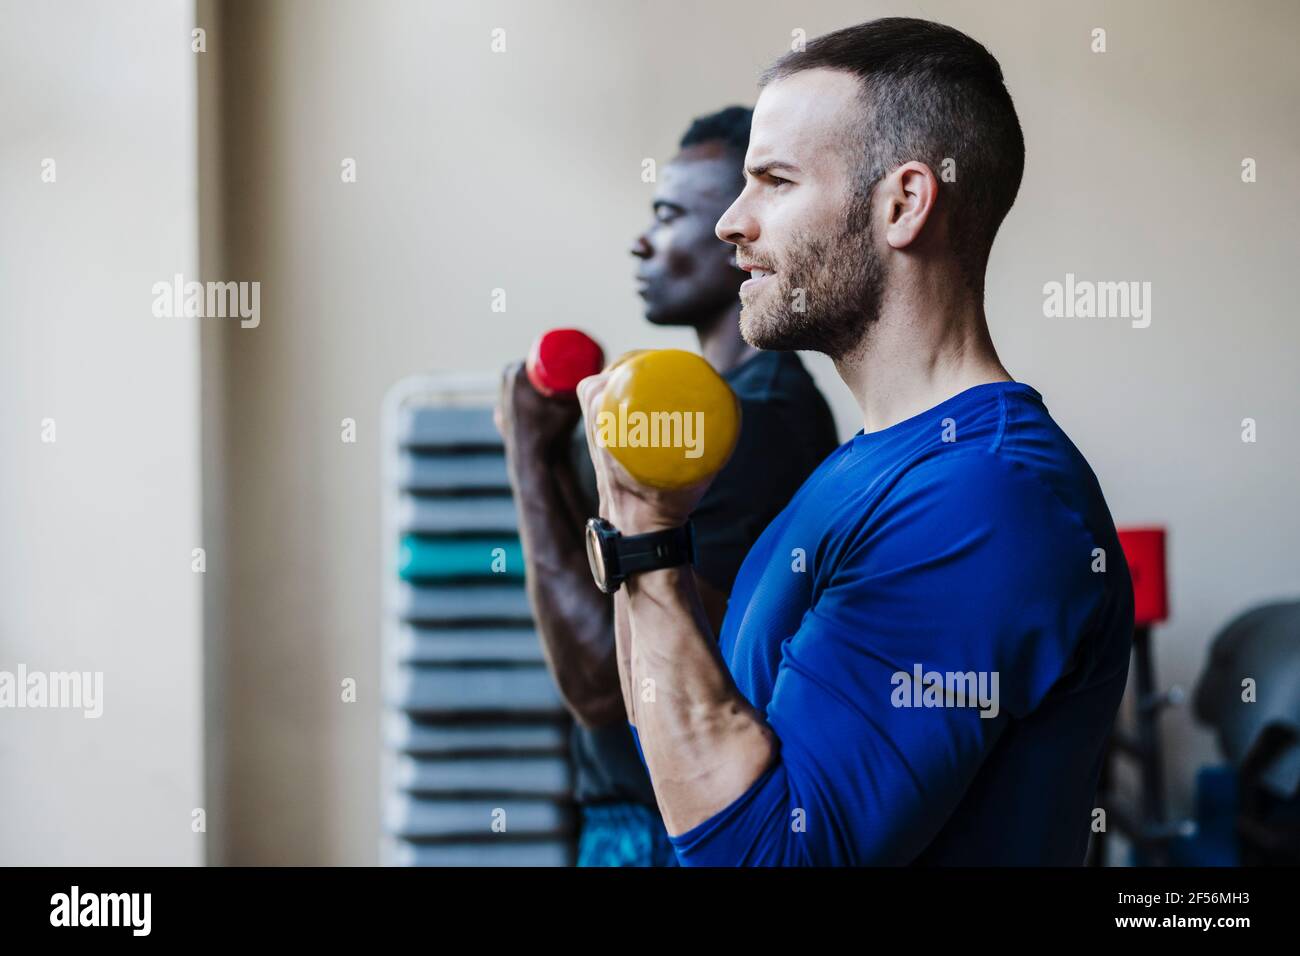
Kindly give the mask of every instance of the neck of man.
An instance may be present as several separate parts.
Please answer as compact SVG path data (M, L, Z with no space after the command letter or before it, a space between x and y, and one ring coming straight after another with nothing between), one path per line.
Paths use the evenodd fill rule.
M982 299L949 271L916 271L891 284L876 322L870 324L859 346L835 362L835 367L861 407L865 433L877 432L921 413L970 388L985 383L1014 380L1001 363L989 334Z
M740 304L738 299L695 327L701 354L720 375L725 374L757 354L759 350L745 342L741 335L739 326Z

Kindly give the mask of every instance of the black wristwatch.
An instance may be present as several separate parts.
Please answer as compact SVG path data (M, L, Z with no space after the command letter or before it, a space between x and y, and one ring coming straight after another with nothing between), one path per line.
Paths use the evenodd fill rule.
M586 542L589 561L596 585L607 594L614 594L629 576L636 573L695 563L695 548L693 527L690 521L679 527L641 534L625 536L603 518L596 517L588 520L586 527Z

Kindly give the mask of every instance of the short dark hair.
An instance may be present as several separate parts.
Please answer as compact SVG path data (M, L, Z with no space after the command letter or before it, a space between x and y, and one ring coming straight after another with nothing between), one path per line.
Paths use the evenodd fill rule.
M996 232L1015 200L1023 175L1025 152L1022 131L998 61L985 47L962 32L941 24L913 18L881 18L836 31L808 41L805 50L785 54L760 75L760 88L773 81L810 69L824 68L849 72L862 80L862 124L849 131L852 148L862 151L861 176L850 212L850 228L864 228L864 216L876 184L891 171L907 161L922 161L940 177L940 203L947 206L953 247L968 282L976 291L982 290L985 267ZM943 182L940 166L946 157L955 160L956 182Z
M742 161L748 149L752 119L752 109L734 104L716 112L695 118L678 144L681 149L705 143L718 142L739 155Z

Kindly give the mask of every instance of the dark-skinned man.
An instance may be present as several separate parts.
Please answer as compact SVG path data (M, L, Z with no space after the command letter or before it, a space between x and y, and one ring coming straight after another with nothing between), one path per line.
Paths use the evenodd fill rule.
M736 268L733 248L716 237L714 224L744 186L742 167L748 140L751 110L732 107L696 120L679 143L680 153L661 169L653 200L654 221L631 245L646 319L654 325L694 328L702 356L727 380L742 404L742 431L734 455L693 512L697 557L693 573L706 616L719 627L734 577L749 547L819 463L838 445L833 419L823 398L795 353L759 352L740 337L738 288L746 276ZM597 514L599 494L577 403L543 398L529 383L519 362L504 371L498 416L519 517L528 591L549 667L575 723L571 745L581 817L578 862L582 866L647 866L676 864L649 780L630 733L617 669L612 602L593 585L583 537L584 522Z

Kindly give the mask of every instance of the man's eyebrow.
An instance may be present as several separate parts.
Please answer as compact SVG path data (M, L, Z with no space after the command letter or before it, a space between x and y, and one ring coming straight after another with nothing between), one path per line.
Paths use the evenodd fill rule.
M803 171L797 165L789 162L777 160L767 162L748 167L746 170L747 175L757 178L766 175L775 169L779 169L796 173L800 173Z

